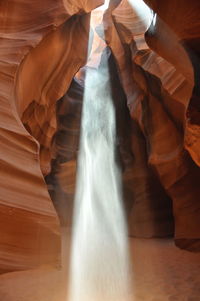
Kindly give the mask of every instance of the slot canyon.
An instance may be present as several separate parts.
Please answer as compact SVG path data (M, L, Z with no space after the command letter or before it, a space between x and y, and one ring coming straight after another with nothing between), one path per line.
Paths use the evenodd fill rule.
M107 1L99 0L0 0L0 239L0 301L200 301L200 17L200 0L113 0Z

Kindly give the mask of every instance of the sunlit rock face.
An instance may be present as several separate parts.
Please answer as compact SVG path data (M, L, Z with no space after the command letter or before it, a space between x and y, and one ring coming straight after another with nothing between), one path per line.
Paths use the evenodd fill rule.
M144 160L157 178L173 203L173 212L175 220L175 234L176 244L184 248L192 250L198 250L200 233L199 196L199 187L197 183L200 172L198 159L199 151L197 147L198 143L198 88L194 89L195 81L195 76L198 70L197 52L191 50L186 40L193 35L198 36L197 10L199 13L199 5L196 0L194 8L188 1L186 8L184 3L177 1L163 4L157 1L149 1L157 16L145 7L143 1L129 1L123 0L118 6L112 7L105 14L104 21L107 28L107 42L111 48L117 62L122 82L131 116L138 127L134 126L134 132L138 128L144 141L142 149L147 154ZM184 14L187 15L187 21L181 29L180 18L184 19ZM175 15L169 13L172 9ZM132 144L137 143L134 138ZM149 21L152 13L151 23Z
M155 236L160 237L171 235L173 234L172 202L159 181L159 179L148 163L148 157L145 138L142 131L138 125L131 117L130 110L127 105L127 101L134 93L137 94L137 84L129 73L131 64L127 63L123 70L126 75L122 78L120 72L119 74L122 80L126 83L121 85L118 74L116 63L120 65L121 61L116 61L112 55L109 60L109 68L113 97L115 104L117 127L117 160L122 170L124 199L127 215L129 223L130 235L141 237L151 237ZM69 225L70 223L70 216L69 212L72 208L73 198L70 187L74 189L75 185L76 159L77 154L79 137L76 125L80 125L80 117L81 102L84 91L84 76L87 66L76 75L76 80L72 84L67 94L61 101L62 105L58 111L58 129L54 141L54 148L58 150L52 164L52 170L47 180L51 193L53 199L58 209L62 222ZM87 65L91 67L99 65L99 60L94 60L106 45L102 38L102 26L96 26L94 21L92 25L93 31L93 36L96 41L93 46ZM121 48L123 54L123 47L118 37L113 31L112 36L115 42L115 47ZM71 130L64 126L64 121L68 124L67 120L71 120ZM72 150L71 158L68 154L68 148ZM99 20L98 10L94 16ZM144 33L146 29L145 25L141 24ZM62 158L59 154L62 148ZM115 49L111 47L115 56ZM134 13L130 6L129 9ZM61 117L63 121L60 124ZM73 125L76 119L76 123L73 127Z
M66 92L74 76L81 66L85 65L88 45L88 32L90 16L86 14L83 16L73 16L56 30L52 31L32 50L29 53L23 61L18 70L16 81L16 96L20 105L21 119L26 128L37 140L40 144L40 163L42 171L44 175L48 174L50 170L51 149L51 141L56 129L56 114L55 107L56 101L60 99ZM79 36L82 37L80 42ZM33 78L35 79L33 84Z
M188 151L197 165L200 165L199 156L199 116L198 112L199 110L198 105L199 89L198 85L199 69L199 40L200 30L199 19L198 15L200 10L200 5L199 1L192 1L191 3L187 1L169 1L161 5L156 1L147 0L147 2L162 20L162 25L160 22L156 22L155 31L152 38L158 37L156 36L161 36L161 32L163 25L171 30L173 34L176 38L184 47L187 53L190 58L190 63L193 64L194 74L195 88L192 97L186 107L187 111L187 117L185 131L185 146ZM185 69L189 77L190 72L188 64L184 58L184 63L180 55L180 59L173 63L181 70ZM168 14L170 10L172 13ZM184 19L183 23L180 21ZM151 38L149 38L150 42L151 44Z
M176 244L181 247L196 250L200 248L198 228L199 230L199 192L198 185L196 180L199 176L199 163L200 131L199 122L200 118L199 111L199 99L200 95L199 84L199 42L200 28L199 19L200 5L199 1L192 1L191 3L187 1L169 1L161 4L156 1L146 1L158 15L158 20L155 24L153 32L147 32L147 42L153 49L157 48L161 48L161 55L165 55L163 51L166 43L161 37L162 32L166 36L165 32L171 31L171 36L177 39L180 45L187 55L188 58L178 52L176 61L174 60L173 64L177 70L183 74L188 82L192 83L192 92L190 97L183 102L184 108L183 139L184 147L189 153L193 161L189 162L187 174L179 181L182 186L181 191L187 195L178 201L178 196L177 183L173 189L177 191L174 205L177 218ZM187 182L190 192L186 193L184 187ZM184 20L183 24L180 20Z
M191 3L187 1L170 1L161 5L156 1L146 1L158 15L158 20L155 25L155 29L152 36L148 34L148 39L150 46L155 47L155 43L151 40L157 40L157 43L161 49L162 53L164 48L162 46L166 45L166 41L164 44L164 39L160 39L161 35L161 31L163 36L163 27L167 28L167 30L172 32L171 36L174 36L180 43L180 44L190 58L190 62L193 66L195 87L192 96L186 104L187 116L185 128L184 145L197 165L200 165L199 148L199 115L198 98L200 93L198 81L199 75L199 40L200 28L198 15L200 10L200 5L199 1L192 1ZM188 60L177 51L177 58L175 54L176 61L173 62L177 69L181 71L185 75L188 80L191 80L191 68L189 68ZM174 12L169 14L169 10ZM180 21L184 19L184 24Z
M44 175L50 172L51 153L50 146L56 127L56 121L55 104L66 92L74 75L85 62L88 44L89 12L103 1L72 1L56 1L46 0L41 2L37 1L14 1L10 0L1 2L0 7L1 14L0 27L0 103L1 107L0 120L0 140L1 148L0 179L1 183L0 200L0 272L31 268L41 264L49 263L55 266L59 266L60 258L60 229L59 220L49 195L44 179Z

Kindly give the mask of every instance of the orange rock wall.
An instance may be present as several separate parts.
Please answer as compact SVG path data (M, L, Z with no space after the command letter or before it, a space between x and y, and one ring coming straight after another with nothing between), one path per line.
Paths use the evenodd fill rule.
M49 148L56 126L54 103L65 93L74 75L86 59L87 53L89 22L90 17L88 13L103 2L90 0L82 2L78 1L74 2L61 0L56 1L48 0L42 1L7 0L0 3L0 100L1 113L0 124L0 142L1 146L0 167L0 180L1 184L0 195L0 272L31 268L40 264L49 263L58 266L60 261L60 230L58 217L48 193L43 174L49 172L50 157ZM83 15L71 16L79 13Z
M191 56L178 35L178 27L182 24L177 22L170 27L167 17L163 17L168 10L176 12L176 16L186 14L186 8L178 10L176 6L185 6L181 1L160 3L152 1L152 8L157 3L155 10L158 14L145 29L145 16L142 23L134 6L134 1L122 0L118 6L109 8L104 17L105 26L107 30L106 35L107 43L111 48L117 62L122 84L127 97L127 102L131 116L136 123L134 132L138 126L139 131L132 141L134 153L139 135L144 136L143 152L147 154L147 158L143 157L173 202L173 212L175 220L175 239L178 246L193 250L199 249L200 228L199 201L200 188L196 181L200 174L198 158L199 154L198 143L198 124L192 125L188 118L188 110L194 92L195 78L195 72ZM193 30L187 21L187 24L192 32L198 28L197 14L192 10L199 9L196 1L194 9L189 3L190 11L190 22L194 22L191 17L195 17ZM145 200L135 197L132 209L133 217L136 211L134 207L138 203L142 207ZM156 234L155 228L151 230L152 235ZM140 221L142 221L144 214L143 210ZM134 222L138 216L130 219ZM135 225L132 232L135 236ZM135 161L139 163L137 154ZM138 185L135 191L140 190ZM146 185L145 191L149 191ZM142 170L142 165L138 168ZM173 24L172 18L169 18Z
M103 2L99 0L76 1L60 0L56 1L50 0L40 1L9 0L0 2L0 115L0 179L1 183L0 196L0 272L31 268L43 263L60 264L60 223L53 205L53 201L61 221L69 226L73 204L82 102L84 90L84 67L73 80L78 70L86 64L87 59L90 16L89 12ZM199 89L198 85L200 48L199 43L200 26L199 19L200 5L198 0L189 1L185 0L166 1L146 0L157 15L148 25L139 17L134 8L134 1L110 1L110 7L105 13L102 26L97 28L93 25L93 37L98 40L92 52L101 52L105 45L102 31L105 26L105 39L112 52L109 62L113 94L116 110L118 138L117 151L117 159L122 169L125 206L128 218L130 234L139 237L161 237L174 234L176 243L179 247L195 251L200 249L200 205L199 201L200 187L198 180L200 176L200 142Z

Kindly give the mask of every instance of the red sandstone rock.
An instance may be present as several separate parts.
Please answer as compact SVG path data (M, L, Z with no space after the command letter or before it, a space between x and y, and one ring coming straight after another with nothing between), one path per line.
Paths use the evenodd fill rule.
M52 150L52 157L51 170L50 174L45 178L53 201L57 210L62 224L69 226L72 224L72 218L73 200L75 191L76 175L76 163L79 144L80 129L83 95L84 90L80 80L74 79L71 84L68 91L57 103L57 130L53 138L51 152Z
M200 95L199 88L199 44L200 28L199 19L200 5L199 1L179 1L181 0L163 2L147 0L147 2L158 15L158 21L155 25L155 29L152 35L147 36L147 41L151 48L158 50L164 58L167 52L165 45L168 37L172 37L178 41L180 46L175 48L177 53L174 57L173 65L181 72L185 75L187 80L191 81L191 68L188 63L188 59L182 54L181 56L180 45L187 55L194 70L194 83L193 95L188 100L183 102L185 107L184 118L184 147L189 153L194 162L199 166L200 162L199 150L200 144L200 131L199 99ZM199 209L199 185L195 182L197 177L199 177L199 169L191 161L187 176L182 178L182 180L179 184L179 190L176 184L176 192L174 195L175 216L177 221L176 230L176 244L180 247L195 251L199 250L200 240L200 235L198 231L200 218ZM183 193L184 187L188 187L184 198L181 203L177 198L179 194ZM171 57L175 54L173 50ZM188 191L193 191L189 195ZM166 37L165 42L163 37Z
M8 0L0 3L1 16L0 21L0 104L1 108L0 129L1 159L0 168L0 179L1 183L0 196L0 229L0 272L11 270L26 269L40 264L49 263L58 266L60 259L60 243L59 222L54 208L49 196L42 173L47 174L50 170L50 163L51 157L49 149L56 126L55 103L67 90L74 75L86 59L88 42L87 38L89 27L89 17L87 13L103 2L99 0L77 1L54 1L50 0L40 1ZM70 17L78 13L83 14L78 16ZM82 43L78 49L77 41Z
M61 219L70 224L75 184L76 164L79 137L83 83L72 81L79 68L85 64L87 59L89 26L89 12L103 1L60 1L46 0L41 3L9 0L0 4L1 17L0 24L0 103L1 107L0 130L1 157L0 170L1 189L0 194L0 271L26 269L44 263L59 264L60 250L59 222L45 185L43 175L47 175L48 187ZM117 120L118 134L118 159L123 171L123 179L125 203L129 218L130 234L141 237L165 236L173 233L172 204L175 221L175 239L178 246L190 250L199 251L200 226L199 203L200 187L198 183L200 158L199 151L200 144L198 103L199 99L198 89L192 92L193 88L197 81L198 64L194 66L198 53L199 24L198 19L200 9L198 1L178 1L147 1L159 15L146 33L149 26L143 24L128 1L111 1L110 6L104 17L104 24L106 31L106 42L110 47L116 63L122 86L119 81L113 59L110 66ZM101 26L97 29L93 23L93 36L97 41L91 55L105 48ZM79 80L84 80L84 72L79 72ZM89 65L97 62L90 59ZM57 113L55 105L58 100Z
M48 174L50 170L50 165L51 141L56 129L56 119L55 104L65 93L68 89L73 77L82 65L86 63L88 43L89 33L89 14L82 16L75 16L59 27L47 35L35 49L31 50L19 67L16 80L16 97L18 101L22 121L26 127L39 142L41 146L40 152L41 154L41 168L44 174ZM77 42L80 40L79 36L82 37L80 42ZM32 78L35 78L34 83Z
M199 189L195 182L196 176L200 173L199 169L190 159L184 149L189 147L184 145L184 140L183 129L188 133L188 124L186 124L186 113L194 85L192 65L188 55L185 50L180 44L174 33L160 21L160 25L157 27L152 24L146 35L147 42L161 57L151 51L145 42L144 37L145 30L130 4L125 0L114 10L110 9L106 14L104 19L107 26L107 41L111 48L117 62L120 73L121 80L127 97L128 104L132 118L137 122L144 137L143 152L147 151L148 166L151 166L168 195L170 196L173 202L173 209L175 220L175 232L176 242L185 241L184 247L188 249L193 249L191 241L195 237L195 250L199 246L197 241L200 237L200 220L198 200ZM171 44L175 50L175 57L171 52L166 41L168 37ZM198 146L197 137L198 135L196 130L196 138L190 143L196 146L196 153ZM131 221L135 227L134 223L139 215L135 213ZM140 209L141 214L141 221L145 214L145 210ZM144 231L148 229L150 219L146 224ZM193 151L193 157L197 163L198 154L195 156ZM138 183L145 182L144 175ZM141 208L145 203L143 199L140 203ZM139 143L135 136L133 143ZM139 186L133 190L139 192ZM138 151L137 153L136 162L139 157ZM144 156L142 160L147 160ZM154 231L150 232L154 235ZM114 21L111 18L111 14Z
M158 45L157 49L161 48L160 45L167 45L164 41L165 32L163 29L168 27L167 32L171 31L170 37L174 36L181 44L183 44L191 60L190 64L193 63L195 82L196 89L193 92L193 97L199 98L199 70L200 66L199 61L199 49L200 27L199 21L200 3L198 0L188 1L184 0L168 1L161 4L157 1L146 0L146 1L158 15L158 21L155 27L155 31L153 34L154 43L150 37L149 45L154 48L157 42ZM200 131L199 122L192 121L194 114L191 114L191 101L187 101L186 106L186 110L188 110L188 118L185 125L185 130L184 145L190 154L195 163L200 166L199 148L200 144ZM174 56L173 63L176 67L186 75L187 74L191 78L191 70L185 57L180 51L180 46L175 48L178 56L174 55L174 51L170 53L172 58ZM160 37L163 36L161 44L160 42ZM163 56L164 46L161 50ZM198 107L196 107L196 112L198 112ZM169 40L166 37L165 41Z

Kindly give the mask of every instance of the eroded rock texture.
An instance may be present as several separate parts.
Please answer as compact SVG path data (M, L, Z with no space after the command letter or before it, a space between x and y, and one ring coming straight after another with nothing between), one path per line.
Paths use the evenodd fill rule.
M63 96L68 88L74 75L85 62L87 55L90 11L102 3L99 1L64 1L60 0L56 1L47 0L43 1L19 1L9 0L0 2L1 17L0 22L0 97L1 113L0 124L0 141L1 145L0 178L1 185L0 194L0 272L11 270L25 269L33 267L39 264L50 263L58 266L60 258L60 236L59 221L48 192L43 175L50 171L51 156L49 149L56 127L55 102Z
M73 198L74 198L76 178L76 166L79 143L81 115L84 89L83 82L75 78L72 82L67 93L57 102L57 130L53 138L52 145L52 152L51 171L46 178L46 183L47 181L49 191L59 215L62 224L70 226L72 222Z
M104 20L107 31L106 37L108 44L111 48L117 62L122 83L127 97L127 101L131 116L135 123L134 133L138 127L138 132L132 141L134 153L135 151L139 134L143 137L143 145L140 151L146 153L146 157L142 158L143 168L145 162L173 203L173 211L175 222L175 237L177 245L192 250L199 250L200 226L200 219L199 186L197 182L200 174L198 158L199 154L198 143L198 110L197 105L198 89L194 89L195 81L193 62L186 46L186 36L184 34L184 45L182 42L183 38L180 33L198 30L197 14L193 10L199 10L199 5L193 6L187 2L187 6L183 9L177 9L185 4L179 1L163 3L152 1L152 6L158 14L151 17L147 12L141 19L141 11L133 1L122 0L118 6L110 8L105 15ZM143 193L142 198L135 197L132 210L134 216L137 211L134 206L142 207L145 201L150 204L150 200ZM187 19L188 28L177 30L180 25L181 28L180 18L184 18L186 12L192 24L193 20L195 24L192 30ZM196 116L196 123L193 125L190 117L191 107L193 108L193 116ZM173 22L173 18L169 11L173 10L178 22ZM135 234L135 222L138 218L133 218L132 234ZM158 214L158 224L166 218L159 219L163 214ZM144 217L137 214L140 223ZM148 191L150 186L146 185L144 191ZM156 234L155 229L151 231L152 236ZM134 190L136 192L140 188L139 184ZM165 202L162 195L160 204ZM139 183L145 183L144 177ZM162 207L162 211L166 213L166 208ZM139 156L135 155L137 164ZM163 233L168 232L165 226ZM143 233L146 235L146 226ZM170 27L170 21L174 24ZM142 171L142 165L138 169Z
M194 0L190 2L185 0L183 1L175 0L177 1L168 1L160 5L159 1L155 1L148 0L146 1L152 9L156 12L159 17L155 25L155 29L153 33L153 37L149 38L151 44L151 40L160 38L163 25L173 32L173 34L185 50L190 58L190 61L193 66L195 87L194 88L192 97L187 105L187 117L185 131L185 148L186 148L197 165L200 165L199 156L199 149L200 145L199 134L199 103L198 101L200 93L199 86L199 69L200 65L199 58L199 49L200 27L199 18L200 4L198 0ZM190 75L188 63L180 56L179 60L174 61L174 65L182 72L184 67L185 71L184 75L189 79ZM155 42L151 45L155 48Z
M134 0L111 1L109 9L105 13L101 25L91 24L91 35L96 41L88 59L90 16L89 12L104 2L99 0L76 1L60 0L56 1L50 0L40 1L8 0L0 2L0 106L0 142L1 146L0 167L0 272L29 268L44 263L58 264L60 253L59 221L52 200L62 223L70 225L71 220L76 177L76 163L78 151L82 102L84 94L84 75L88 68L97 67L100 62L96 59L106 46L111 49L109 64L114 102L116 110L117 134L116 158L122 170L124 199L129 224L130 234L139 237L163 237L175 234L175 241L179 247L195 251L200 250L200 187L199 183L200 171L200 140L199 85L199 21L200 1L174 0L167 1L145 0L153 10L153 14L144 5L145 13L142 17ZM94 20L100 18L97 11ZM52 199L48 195L47 185Z
M136 121L131 119L130 108L128 109L127 102L128 96L131 101L133 94L138 95L137 91L144 93L144 92L137 90L137 84L133 79L130 70L131 64L125 60L125 66L124 70L125 74L121 79L125 81L124 90L120 82L116 65L122 61L116 61L109 51L103 55L110 55L109 66L113 98L116 110L117 130L117 159L122 171L125 206L129 222L130 230L130 234L140 237L165 236L173 234L172 202L159 181L159 179L148 164L147 143L143 132ZM79 133L76 125L80 126L80 113L81 105L84 95L84 74L89 68L98 66L97 61L89 59L87 66L76 77L80 79L73 82L68 92L60 101L58 112L58 129L54 139L55 158L52 162L52 169L50 174L47 178L48 185L63 222L69 224L69 209L72 203L75 184L76 152L78 148ZM93 35L97 41L92 51L94 54L102 51L106 46L103 42L104 36L103 31L101 26L93 27ZM116 41L115 45L123 50L123 46L120 42L119 36L116 34ZM114 32L111 36L115 39ZM69 188L73 186L73 191ZM113 52L115 55L115 48Z

